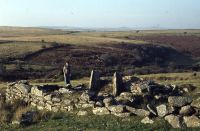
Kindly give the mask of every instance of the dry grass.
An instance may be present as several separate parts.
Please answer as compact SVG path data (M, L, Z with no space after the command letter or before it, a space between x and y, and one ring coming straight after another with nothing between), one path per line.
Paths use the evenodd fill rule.
M116 38L98 37L94 36L78 35L42 35L40 36L30 36L12 37L0 37L0 40L4 40L21 41L38 41L45 40L47 42L53 42L64 43L80 45L88 45L105 44L109 44L107 43L114 44L123 42L132 43L141 44L146 43L146 42L139 40L127 40Z
M142 75L138 76L141 77L145 79L155 80L156 81L163 84L174 84L178 85L189 84L195 85L193 86L197 87L197 91L200 91L200 72L196 72L196 76L195 77L193 72L186 72L184 73L164 73L158 74Z
M27 113L25 112L30 111L30 107L26 106L19 106L14 113L13 118L13 120L21 121L20 120L22 116L22 114Z
M46 48L50 47L50 44L38 43L30 42L32 43L28 42L12 42L14 43L10 43L0 44L0 58L3 57L1 58L16 56L22 55L28 53L37 51L42 49L44 44L46 47Z
M4 26L6 27L0 27L0 36L3 37L19 36L35 36L44 34L48 35L49 34L63 34L68 32L59 30L45 29L41 28L21 27L8 27Z

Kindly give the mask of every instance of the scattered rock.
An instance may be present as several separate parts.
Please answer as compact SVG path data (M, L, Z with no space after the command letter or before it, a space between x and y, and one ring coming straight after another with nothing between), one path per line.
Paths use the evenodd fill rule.
M197 88L191 84L185 84L183 85L182 85L178 88L180 88L185 92L187 93L195 90Z
M163 105L160 105L156 107L158 115L158 116L163 117L167 115L168 114L168 110L166 105L162 104Z
M17 83L15 82L11 82L6 84L9 86L13 86Z
M142 122L140 123L147 124L153 124L155 122L153 120L148 117L146 117L140 121Z
M19 125L20 123L21 122L16 120L11 122L13 123L11 124L15 125Z
M33 86L31 89L31 94L38 96L41 96L42 98L43 94L42 90L40 90L39 91L38 86Z
M180 117L179 116L171 115L173 114L166 116L165 115L165 120L168 121L169 124L174 128L181 128L182 126L180 119Z
M83 95L80 96L80 100L85 101L83 102L88 102L90 99L90 97L88 93L85 92L81 94Z
M47 103L45 105L45 109L47 109L49 111L53 110L52 109L52 105Z
M115 97L115 99L118 104L125 105L129 105L133 103L135 99L136 98L132 97L122 96L124 95L120 96L122 95Z
M183 117L184 123L185 123L187 127L200 127L200 119L197 117L193 115L194 116L185 116Z
M86 111L80 111L76 114L79 116L84 116L88 114L88 112Z
M64 101L63 99L63 104L66 106L68 106L72 104L72 100L66 99Z
M200 98L197 98L196 100L195 98L191 104L191 106L195 107L200 109Z
M62 94L71 93L69 94L73 93L73 92L66 88L61 88L60 87L59 92Z
M62 100L60 98L54 97L52 98L52 102L56 102L54 103L59 102Z
M108 97L104 99L103 102L105 104L105 108L106 107L110 106L114 104L114 99L112 97Z
M135 94L137 94L146 93L150 91L150 84L152 84L152 81L145 81L135 84L133 83L131 87L131 92Z
M131 113L130 112L126 112L122 113L112 112L111 114L115 115L115 116L124 118L132 116L131 115Z
M28 85L30 83L26 80L21 80L17 83L21 84L25 84Z
M100 115L109 115L110 113L110 112L107 108L103 107L95 107L97 108L93 108L93 114Z
M15 84L15 86L20 92L24 94L28 94L31 90L31 86L26 84Z
M180 111L180 113L179 111L180 115L182 115L186 116L191 115L195 112L193 108L189 105L185 106L183 106Z
M150 112L143 109L138 109L128 106L126 106L126 110L127 110L132 113L138 116L145 117L150 115Z
M120 113L124 112L125 108L125 106L121 105L112 105L114 106L110 106L109 105L108 110L110 110L111 112Z
M51 101L51 97L53 97L51 95L48 95L44 96L44 99L47 101Z
M44 107L42 106L37 105L37 109L40 110L44 110Z
M99 107L103 107L103 103L99 101L98 100L95 104L95 106Z
M181 107L192 103L192 99L190 97L176 96L169 96L168 101L171 106L177 107Z
M92 104L88 103L84 103L86 104L82 104L82 108L86 109L84 108L90 108L94 107L94 104L90 103Z
M50 109L54 112L58 112L60 109L60 107L56 106L54 106Z

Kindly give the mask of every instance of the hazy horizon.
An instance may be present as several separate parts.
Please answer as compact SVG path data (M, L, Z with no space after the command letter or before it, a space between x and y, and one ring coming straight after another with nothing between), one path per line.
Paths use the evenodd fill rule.
M154 29L200 29L200 7L199 9L200 1L198 0L156 0L158 1L152 0L100 0L77 0L71 1L59 0L55 1L49 0L41 0L43 1L35 0L0 0L0 26L10 26L33 27L42 27L46 26L53 27L68 27L91 28L129 28L146 29L150 28Z

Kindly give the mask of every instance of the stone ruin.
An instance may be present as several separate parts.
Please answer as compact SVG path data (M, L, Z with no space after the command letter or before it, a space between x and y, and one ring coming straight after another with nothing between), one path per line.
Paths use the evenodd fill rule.
M193 100L192 98L187 96L187 93L195 89L191 86L179 87L175 85L161 85L153 81L149 81L134 77L126 77L122 78L121 74L117 73L114 74L112 82L112 91L110 92L102 91L101 87L101 83L100 74L98 71L92 71L89 86L89 88L84 87L84 85L81 85L74 87L71 86L65 87L50 85L39 86L35 85L31 85L26 81L22 81L11 83L9 83L6 92L6 101L11 103L17 100L22 100L28 103L39 110L46 110L55 112L60 111L73 112L77 111L77 115L83 116L89 114L88 109L90 109L93 114L98 115L114 115L120 117L129 117L135 115L144 118L140 121L145 124L153 124L154 122L153 118L159 117L163 118L174 128L182 128L184 124L188 127L200 127L200 99Z

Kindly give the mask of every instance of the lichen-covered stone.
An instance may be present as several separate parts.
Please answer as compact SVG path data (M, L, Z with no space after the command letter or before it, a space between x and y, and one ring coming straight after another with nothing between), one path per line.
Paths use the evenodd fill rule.
M86 111L80 111L76 114L79 116L84 116L88 114L88 112Z
M142 109L138 109L128 106L126 106L126 110L127 110L132 113L138 116L145 117L150 115L150 112L146 110Z
M179 114L180 112L180 115L188 116L186 115L191 115L196 111L189 105L185 106L183 106L180 110Z
M124 112L125 108L125 106L121 105L111 105L113 106L109 106L108 108L111 112L120 113Z
M196 116L192 115L194 116L185 116L183 117L184 123L185 123L187 127L200 127L200 119Z
M158 106L156 107L158 115L158 116L163 117L167 115L169 113L166 105L164 104Z
M176 96L170 96L168 99L168 103L172 106L177 107L181 107L192 103L192 99L190 97Z
M147 124L153 124L155 122L153 120L148 117L146 117L140 121L142 122L140 123Z
M43 91L38 89L38 87L37 86L33 86L31 89L31 94L38 96L42 96L41 97L43 96Z
M121 92L124 91L124 87L122 78L121 74L120 74L116 72L115 71L113 78L113 96L117 96L120 95Z
M111 112L111 114L115 115L115 116L124 118L132 116L131 115L131 113L129 112L117 113L119 112Z
M15 84L16 89L18 89L21 93L26 94L28 94L31 90L31 86L26 84Z
M200 109L200 98L197 98L196 100L195 98L191 104L191 106L195 107Z
M97 108L93 108L93 114L98 115L109 115L110 113L110 112L107 108L103 107L95 107Z
M104 99L103 102L105 105L105 107L107 107L113 104L114 103L114 99L112 97L108 97Z
M165 120L168 121L169 124L174 128L181 128L182 126L181 121L179 116L176 116L172 114L170 115L165 116Z

